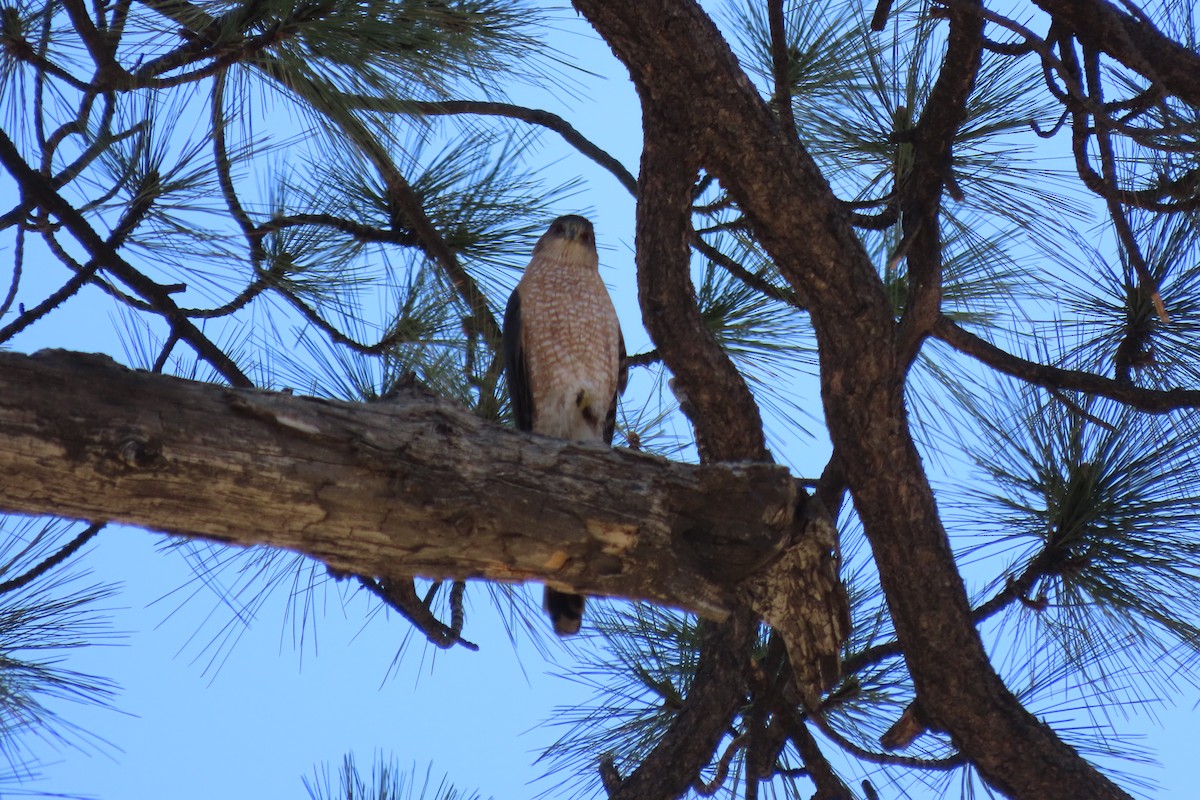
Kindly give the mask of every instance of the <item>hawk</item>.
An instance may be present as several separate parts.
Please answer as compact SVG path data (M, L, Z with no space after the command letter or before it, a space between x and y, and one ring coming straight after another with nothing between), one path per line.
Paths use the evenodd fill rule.
M508 384L518 430L577 441L601 441L612 445L618 395L624 390L627 378L624 343L614 306L600 275L592 222L581 216L569 215L556 218L535 246L532 259L508 302L504 321L503 344ZM544 605L559 636L579 632L585 598L545 587Z

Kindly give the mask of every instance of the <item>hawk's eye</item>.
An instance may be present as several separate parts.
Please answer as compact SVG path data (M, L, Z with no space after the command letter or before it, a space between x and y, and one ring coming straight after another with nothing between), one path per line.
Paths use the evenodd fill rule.
M584 231L580 236L581 241L585 243L592 243L592 233L588 231Z

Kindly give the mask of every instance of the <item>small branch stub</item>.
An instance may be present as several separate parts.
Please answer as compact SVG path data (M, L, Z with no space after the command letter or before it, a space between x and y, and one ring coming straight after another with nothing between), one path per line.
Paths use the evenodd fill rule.
M840 676L840 658L841 646L850 632L849 601L838 574L837 535L834 525L819 501L809 498L798 520L798 536L769 568L751 581L746 588L751 606L783 638L801 696L806 706L813 711L819 707L822 692L831 688Z

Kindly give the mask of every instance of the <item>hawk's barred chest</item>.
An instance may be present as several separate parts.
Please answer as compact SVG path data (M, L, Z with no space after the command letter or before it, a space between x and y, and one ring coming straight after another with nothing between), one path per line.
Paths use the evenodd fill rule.
M562 258L556 253L547 253L531 262L518 286L521 299L523 334L534 413L533 430L538 433L576 440L603 438L604 420L617 389L620 329L615 310L594 262Z

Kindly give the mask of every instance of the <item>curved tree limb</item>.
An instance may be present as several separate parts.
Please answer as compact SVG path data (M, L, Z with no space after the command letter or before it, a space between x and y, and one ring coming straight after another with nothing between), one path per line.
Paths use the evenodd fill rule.
M971 618L971 609L908 424L903 395L905 362L880 278L855 235L847 214L806 152L787 135L740 67L715 26L696 3L679 0L575 0L575 5L607 41L628 69L644 101L672 120L682 138L738 202L752 228L810 312L820 345L822 393L830 434L879 567L882 582L925 714L951 736L993 786L1017 798L1128 798L1022 706L994 672ZM639 236L638 249L656 246ZM652 237L655 231L639 228L639 234Z
M685 407L696 431L698 448L702 461L768 461L761 416L745 380L713 337L701 317L690 275L691 246L695 238L690 219L696 155L649 106L643 108L645 139L642 160L636 234L639 298L644 321L660 356L675 376L675 393L686 397Z
M364 95L343 95L342 99L352 108L373 112L433 115L450 115L471 114L507 117L540 126L559 134L562 139L588 158L611 173L631 195L637 196L637 180L620 161L588 139L561 116L545 111L503 102L458 100L426 101L377 98Z
M1173 41L1145 23L1123 12L1112 4L1103 0L1034 0L1035 4L1051 16L1057 23L1066 25L1085 46L1106 54L1193 106L1200 108L1200 55Z
M0 582L0 595L22 588L69 558L98 534L105 527L105 523L95 523L82 529L72 540L19 576Z

